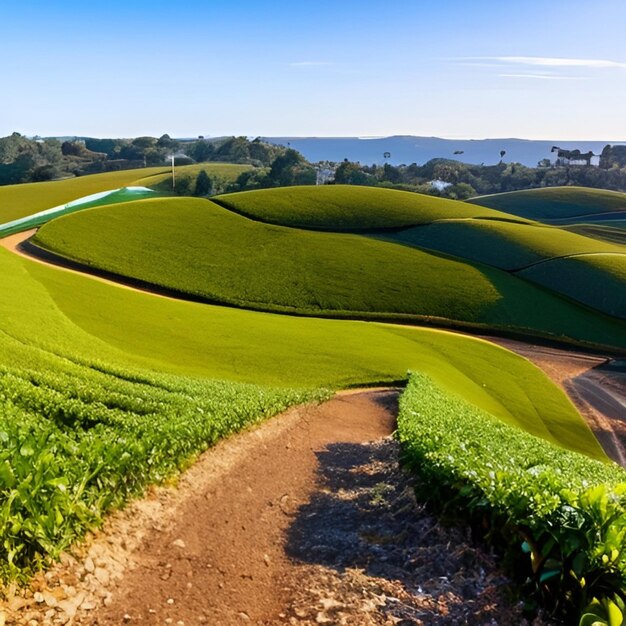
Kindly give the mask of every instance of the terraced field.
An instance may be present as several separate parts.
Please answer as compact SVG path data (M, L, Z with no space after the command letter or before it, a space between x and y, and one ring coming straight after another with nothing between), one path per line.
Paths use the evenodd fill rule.
M326 186L301 186L220 195L214 200L224 207L253 219L273 224L316 230L345 232L396 229L429 223L438 219L481 217L486 218L525 221L487 208L471 207L461 202L401 191L373 188L338 185Z
M146 186L162 192L171 192L171 171L166 166L119 171L85 176L56 181L0 186L0 225L57 206L97 193L132 186ZM250 166L218 163L207 163L202 165L176 166L176 177L195 179L199 170L203 169L211 176L218 176L225 181L232 181L243 171L247 170Z
M423 226L403 230L388 237L390 240L437 251L483 263L507 270L517 270L553 258L582 254L609 253L626 257L626 248L607 242L600 241L561 229L536 223L521 224L497 220L474 219L462 220L445 219Z
M490 208L537 221L562 224L608 222L626 219L626 193L570 186L519 191L478 197L466 201L471 204Z
M624 540L605 529L622 530L621 470L610 464L592 432L565 394L530 362L488 342L459 334L374 321L396 319L507 331L626 348L626 330L617 301L625 276L618 247L493 211L394 191L323 187L232 194L213 201L185 198L155 198L94 207L53 219L37 232L37 244L89 266L229 306L158 297L30 260L0 248L0 517L1 577L22 579L100 521L105 513L180 469L220 438L297 403L327 398L332 389L411 380L401 408L399 436L409 461L446 506L491 524L541 592L567 597L574 615L581 609L579 576L588 577L592 594L603 593L626 575ZM607 284L612 298L600 304L616 317L604 316L528 281L571 290L567 295L597 306ZM562 522L578 512L585 519L574 530ZM27 216L37 211L25 200L20 211ZM551 557L531 569L539 559L539 549Z
M626 319L626 254L586 254L563 258L556 258L530 267L521 271L519 275L534 282L555 290L577 301L621 319Z
M207 200L158 199L91 210L59 218L42 228L34 239L35 243L64 257L103 270L213 302L252 309L313 315L440 322L449 325L498 328L610 345L626 345L626 329L621 324L595 316L500 270L354 234L308 232L303 230L263 224L232 213Z

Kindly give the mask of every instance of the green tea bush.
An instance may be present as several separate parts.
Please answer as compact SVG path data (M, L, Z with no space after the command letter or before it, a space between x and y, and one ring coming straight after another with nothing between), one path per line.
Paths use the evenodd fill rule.
M560 448L504 423L458 397L444 393L424 374L412 374L407 389L401 398L398 431L406 464L418 477L416 490L443 512L468 521L504 552L509 563L523 573L524 583L534 599L571 623L574 617L590 614L590 607L605 605L617 610L626 596L626 472L616 465L590 459L584 455Z
M219 439L295 404L324 397L324 392L271 389L247 384L200 380L114 368L101 363L81 361L80 357L56 354L24 345L20 351L20 362L14 365L0 364L0 577L4 579L23 579L35 569L56 556L87 530L99 524L104 513L140 493L149 484L157 483L181 469L196 455ZM0 349L4 352L13 348L14 339L0 334Z

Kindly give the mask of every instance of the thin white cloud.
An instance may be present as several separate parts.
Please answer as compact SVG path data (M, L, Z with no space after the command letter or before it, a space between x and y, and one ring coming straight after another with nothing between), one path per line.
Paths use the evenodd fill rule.
M321 61L301 61L297 62L293 62L289 63L289 67L326 67L335 65L335 62Z
M570 76L542 73L503 73L498 75L499 77L504 78L527 79L550 80L588 80L588 77L580 76Z
M496 62L501 64L505 64L562 68L571 67L581 67L595 69L604 69L609 68L626 69L626 62L603 59L590 59L572 58L529 56L488 56L486 57L463 57L455 60L462 62L470 62L474 61L483 62Z

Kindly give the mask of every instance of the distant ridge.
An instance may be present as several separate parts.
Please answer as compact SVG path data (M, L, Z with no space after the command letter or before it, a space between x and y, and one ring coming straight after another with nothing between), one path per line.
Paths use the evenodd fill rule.
M500 162L500 151L505 150L504 162L512 161L533 167L542 159L556 157L550 151L554 145L566 149L579 149L583 152L592 151L598 155L607 143L612 145L626 143L622 141L579 141L545 140L527 140L514 138L467 140L444 139L436 137L402 136L384 137L263 137L264 140L274 144L289 145L300 152L310 161L341 161L346 158L351 161L358 161L364 164L381 164L385 162L384 153L389 152L391 156L386 161L394 165L415 163L422 164L433 158L447 158L474 164L494 164ZM462 150L462 154L454 153Z

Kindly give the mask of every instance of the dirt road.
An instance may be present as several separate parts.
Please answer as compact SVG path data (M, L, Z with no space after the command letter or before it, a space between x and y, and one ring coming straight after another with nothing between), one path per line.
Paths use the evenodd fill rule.
M398 467L398 447L389 436L395 425L398 391L387 389L342 394L321 405L297 408L221 443L201 456L174 487L157 489L108 520L104 529L51 571L35 580L31 596L6 602L7 623L70 624L110 625L129 624L219 625L244 624L356 624L361 625L490 623L525 624L518 607L507 598L507 581L489 554L467 540L466 531L444 528L415 501L409 477Z

